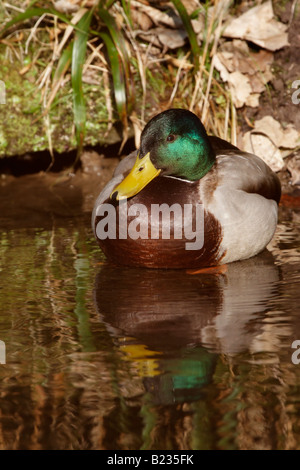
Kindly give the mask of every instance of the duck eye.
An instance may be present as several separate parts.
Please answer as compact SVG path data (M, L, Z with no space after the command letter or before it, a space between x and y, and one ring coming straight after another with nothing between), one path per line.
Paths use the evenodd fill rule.
M166 138L167 142L171 142L175 141L176 137L175 135L171 134L169 136L168 134L167 140Z

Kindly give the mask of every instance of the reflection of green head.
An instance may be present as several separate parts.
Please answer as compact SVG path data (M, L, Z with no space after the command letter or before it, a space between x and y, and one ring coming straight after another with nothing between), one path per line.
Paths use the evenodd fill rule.
M140 158L144 157L150 151L150 158L153 164L157 169L161 169L163 175L170 175L179 177L193 181L200 179L210 170L215 161L215 155L207 135L204 127L198 117L190 111L182 109L171 109L161 113L150 120L144 129L141 136Z
M146 387L153 391L155 396L152 396L152 400L161 404L188 402L198 400L201 394L202 387L209 384L213 375L218 355L209 352L200 346L195 348L184 348L177 357L173 359L169 358L165 359L161 357L158 360L160 369L164 373L151 378L146 379Z

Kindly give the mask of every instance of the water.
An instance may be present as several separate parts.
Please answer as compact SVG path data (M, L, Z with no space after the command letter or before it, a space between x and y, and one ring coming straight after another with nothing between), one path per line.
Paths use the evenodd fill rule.
M30 178L4 185L2 192L0 254L0 339L6 344L6 364L0 364L0 449L166 449L300 449L299 379L300 366L292 363L292 342L300 337L300 208L281 208L279 228L269 250L250 260L229 265L225 274L194 274L183 271L157 271L116 267L107 263L96 244L90 226L89 213L75 184L74 197L62 198L56 188L51 194L34 186Z

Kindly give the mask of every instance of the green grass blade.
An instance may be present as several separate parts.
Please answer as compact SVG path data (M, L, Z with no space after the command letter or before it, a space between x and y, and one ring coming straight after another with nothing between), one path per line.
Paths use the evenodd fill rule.
M57 16L57 17L66 22L70 23L66 16L63 14L59 12L54 9L36 8L29 8L31 9L27 9L24 13L21 13L8 22L0 32L0 36L12 26L16 25L18 23L25 21L34 17L38 17L43 15L44 14L49 14Z
M68 69L70 65L72 56L73 41L62 53L57 66L53 79L52 83L52 87L47 103L45 111L49 111L50 107L55 99L62 81L64 76Z
M66 49L64 49L59 59L55 72L53 79L53 85L65 74L68 69L70 64L71 64L72 54L73 43L70 43Z
M132 19L131 17L130 0L121 0L122 6L122 7L127 18L131 27L132 29L133 27Z
M112 6L116 1L117 0L107 0L107 2L104 1L104 2L102 0L101 5L101 6L107 9L107 10L111 8ZM104 3L104 5L102 4Z
M82 71L85 60L89 28L93 12L94 11L88 11L82 17L78 24L80 32L77 31L74 40L72 52L72 61L71 76L73 95L73 111L76 130L77 150L77 155L79 156L82 150L85 133L86 114L85 103L82 86Z
M104 22L109 31L114 43L120 54L124 65L124 69L128 66L129 62L126 48L124 44L124 39L112 15L106 10L100 7L98 9L101 20Z
M130 63L126 47L124 38L121 33L117 25L115 20L111 14L106 10L100 7L99 6L98 11L101 19L105 24L108 30L121 59L124 70L125 78L125 83L127 92L128 100L131 104L133 98L133 94L131 88L130 67Z
M180 16L185 28L188 35L189 40L194 60L194 61L196 72L199 67L199 63L200 49L198 42L197 37L195 33L189 16L186 9L182 3L181 0L171 0L174 5Z
M0 37L2 37L5 32L11 27L19 23L35 17L40 17L45 14L53 15L57 17L64 22L72 26L76 30L80 32L85 32L80 30L80 28L72 23L64 14L52 8L29 8L23 13L21 13L8 22L0 31Z
M110 63L113 82L114 88L114 93L116 104L117 111L120 119L123 125L127 126L127 116L126 97L126 93L125 78L122 63L117 49L109 34L106 32L101 32L100 35L105 44Z

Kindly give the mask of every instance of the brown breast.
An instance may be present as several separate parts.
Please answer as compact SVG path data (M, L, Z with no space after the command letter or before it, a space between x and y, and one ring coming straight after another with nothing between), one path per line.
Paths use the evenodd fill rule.
M98 231L97 240L106 257L115 263L130 266L137 266L153 268L197 268L219 264L221 260L221 255L219 251L222 235L221 227L217 220L207 211L203 211L203 219L200 218L202 209L198 188L200 181L190 183L177 179L159 176L150 183L137 195L127 200L127 237L120 240L120 223L119 218L120 204L109 200L105 201L115 208L116 238L106 238ZM172 210L169 220L160 216L158 226L150 217L154 217L157 205L161 205L163 201L169 208L173 206L176 214L174 218ZM143 209L140 213L136 213L138 218L128 215L137 208L136 204L141 204ZM148 238L133 239L131 235L139 232ZM100 220L104 221L106 214L95 218L95 230ZM187 243L194 243L193 247L198 249L187 249ZM169 226L170 230L170 239L166 238L166 230ZM189 235L191 231L195 234L191 240ZM185 229L185 222L190 231ZM196 211L198 211L198 219L196 219ZM180 223L183 230L179 231ZM192 219L192 224L187 223ZM201 242L203 236L203 247ZM187 216L192 214L192 218Z

